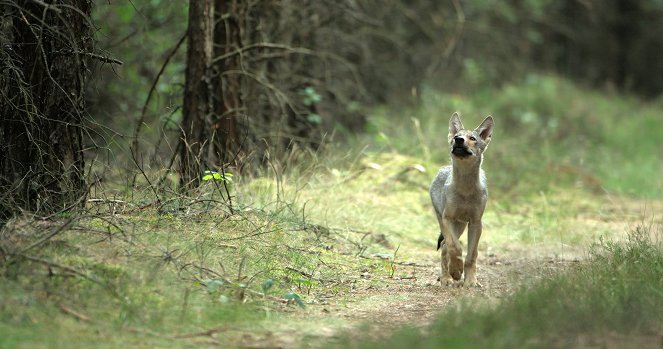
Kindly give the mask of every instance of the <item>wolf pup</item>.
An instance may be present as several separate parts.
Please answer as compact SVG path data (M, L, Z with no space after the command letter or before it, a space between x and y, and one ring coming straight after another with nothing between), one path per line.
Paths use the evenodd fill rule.
M482 286L477 280L476 271L476 264L478 243L482 232L482 217L487 201L488 195L486 181L484 172L481 168L483 154L491 139L494 122L491 116L486 117L479 127L474 130L468 130L464 129L458 113L454 113L449 122L449 129L448 140L450 148L451 166L442 167L430 186L430 194L441 231L438 240L438 249L441 249L441 272L440 281L443 286L451 286L456 282L467 287ZM468 230L467 256L463 265L462 259L462 248L459 239L467 226ZM460 281L464 270L464 281Z

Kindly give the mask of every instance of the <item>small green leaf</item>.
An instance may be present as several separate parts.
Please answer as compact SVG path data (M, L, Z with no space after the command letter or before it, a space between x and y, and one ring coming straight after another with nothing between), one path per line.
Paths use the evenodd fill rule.
M313 87L309 86L310 87L306 87L301 93L302 93L304 97L303 100L304 105L309 106L311 106L321 101L322 100L322 96L316 92L316 91Z
M284 298L287 300L293 300L296 304L302 308L305 308L305 304L304 303L299 295L291 291L286 294Z
M269 289L273 286L274 282L272 279L268 279L264 281L261 286L264 294L265 293L266 294Z
M308 121L314 124L319 124L322 122L322 118L320 115L316 114L310 114L306 117Z
M293 282L299 284L310 285L312 284L311 280L303 278L297 278L293 280Z
M232 182L232 180L233 174L228 172L224 173L220 173L215 171L211 171L207 170L208 171L204 171L204 174L202 178L203 181L208 181L213 179L216 180L222 180L226 182Z
M209 279L204 281L208 291L209 292L211 293L216 291L219 287L223 286L224 283L223 280L219 279Z

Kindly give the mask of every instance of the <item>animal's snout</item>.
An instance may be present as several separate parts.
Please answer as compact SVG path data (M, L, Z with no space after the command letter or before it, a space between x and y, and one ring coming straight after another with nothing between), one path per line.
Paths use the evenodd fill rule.
M463 145L464 143L464 138L460 136L455 136L454 139L455 144L458 145Z

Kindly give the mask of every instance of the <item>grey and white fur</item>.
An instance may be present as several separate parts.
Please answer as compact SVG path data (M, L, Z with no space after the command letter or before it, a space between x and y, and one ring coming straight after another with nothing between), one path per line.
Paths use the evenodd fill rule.
M482 231L482 218L488 198L488 193L485 174L481 167L483 155L491 139L494 122L491 116L486 117L479 127L474 130L468 130L464 129L458 113L454 113L449 122L449 130L448 139L451 161L451 165L441 168L430 186L430 194L440 229L440 234L438 240L438 249L441 249L441 270L440 281L443 286L459 285L463 284L467 287L481 287L476 274L476 263L478 252L478 244ZM462 249L459 238L467 227L468 233L467 253L464 264L462 258ZM460 280L464 272L464 281Z

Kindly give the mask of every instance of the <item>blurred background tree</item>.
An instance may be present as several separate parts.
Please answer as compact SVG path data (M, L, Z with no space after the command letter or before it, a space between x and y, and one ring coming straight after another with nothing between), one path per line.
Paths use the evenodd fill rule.
M471 91L523 79L532 72L554 72L591 86L652 97L660 95L663 82L650 77L661 75L663 62L660 58L663 42L662 2L653 0L565 1L388 1L214 1L212 58L205 77L210 93L206 100L210 107L203 124L208 142L201 168L216 169L226 166L254 171L269 158L282 158L309 149L316 149L325 139L363 130L368 108L385 103L396 107L415 100L420 89L426 86L453 92ZM88 97L91 113L97 117L96 129L112 146L125 147L132 140L153 166L170 167L177 158L173 158L181 135L186 51L182 43L187 30L188 6L183 2L152 0L138 3L127 1L97 1L94 16L100 48L126 62L121 68L103 64L96 69Z

